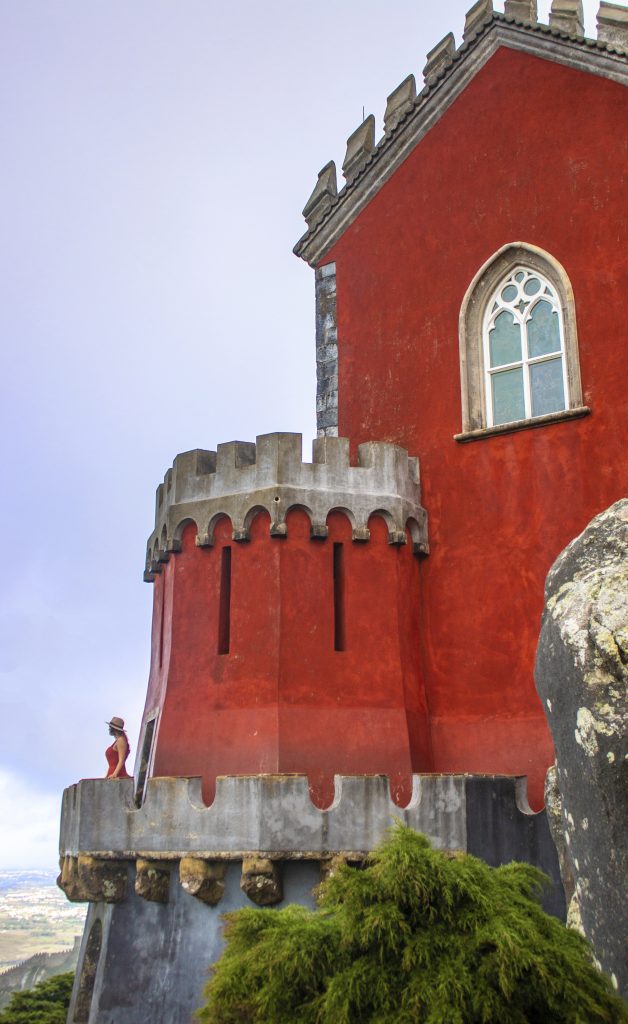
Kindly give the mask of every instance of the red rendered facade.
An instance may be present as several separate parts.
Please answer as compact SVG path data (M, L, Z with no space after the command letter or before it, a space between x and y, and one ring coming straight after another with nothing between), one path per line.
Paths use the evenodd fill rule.
M212 800L216 774L307 773L313 799L323 807L333 800L333 774L388 774L394 799L406 803L411 794L411 772L431 769L428 721L421 676L420 649L410 638L418 636L418 563L410 545L390 546L385 521L376 515L369 522L371 538L366 544L352 543L350 522L340 511L329 514L327 540L311 540L307 513L297 509L287 514L288 537L271 537L266 513L255 516L249 542L233 544L231 522L224 517L216 527L213 547L196 547L194 523L184 530L181 549L156 579L151 672L146 710L160 709L152 775L202 776L205 800ZM229 651L219 653L221 553L226 546L231 550L231 598ZM333 545L342 545L344 577L343 584L344 650L334 650Z
M352 542L350 521L340 512L331 512L327 540L313 540L305 511L289 512L287 537L271 537L266 513L257 514L247 543L233 543L229 519L219 522L212 547L196 547L194 523L183 532L182 547L156 575L151 670L145 718L158 713L151 775L203 775L205 799L212 799L216 774L306 772L319 805L332 799L334 774L387 773L397 802L408 800L411 771L528 775L531 805L541 807L544 775L553 757L552 742L532 680L546 572L562 548L599 512L624 494L628 467L625 437L627 354L622 306L628 287L628 271L618 243L626 234L626 200L617 180L625 162L628 125L618 125L625 89L613 81L502 46L487 62L317 264L336 264L339 395L338 432L355 446L373 438L403 446L421 461L422 503L429 513L430 556L417 559L411 545L391 546L383 519L370 519L371 539L363 544ZM549 253L564 266L574 291L585 417L464 443L453 440L461 430L458 318L465 292L480 267L505 244L524 241ZM343 544L346 650L334 650L333 544ZM229 653L220 653L221 551L232 550Z
M420 458L424 504L430 517L430 556L422 562L421 641L435 771L528 774L531 804L541 806L544 774L553 757L551 738L533 683L533 666L543 601L544 576L560 551L594 516L626 493L628 450L625 433L628 357L623 309L628 288L625 248L627 205L621 183L628 138L624 88L615 82L503 47L496 52L318 264L336 263L339 377L339 433L357 444L370 436L402 445ZM477 270L501 247L521 239L548 252L564 266L574 290L584 402L592 410L587 417L462 444L452 439L461 429L458 317L465 293Z

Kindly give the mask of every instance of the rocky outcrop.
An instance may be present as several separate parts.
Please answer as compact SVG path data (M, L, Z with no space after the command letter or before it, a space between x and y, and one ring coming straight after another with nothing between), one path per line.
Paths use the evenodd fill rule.
M537 689L545 707L556 749L558 794L554 791L553 829L563 867L563 880L567 891L576 881L569 911L569 923L579 927L591 943L598 963L625 996L628 992L628 970L626 966L626 916L623 897L627 869L628 793L624 771L628 748L626 735L628 664L628 500L620 501L600 515L563 551L548 574L546 586L546 601L535 671Z

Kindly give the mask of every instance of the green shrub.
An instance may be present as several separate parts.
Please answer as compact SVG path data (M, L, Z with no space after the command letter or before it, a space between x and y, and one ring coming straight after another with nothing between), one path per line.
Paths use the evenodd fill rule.
M65 1024L74 980L74 972L69 972L54 976L29 990L13 993L9 1005L0 1014L0 1024Z
M514 863L493 870L472 855L446 855L433 850L426 838L399 824L369 859L364 870L343 867L320 888L318 911L291 905L280 911L245 909L225 915L227 946L206 988L207 1005L197 1013L197 1019L208 1024L501 1024L615 1024L628 1021L625 1006L613 992L607 979L592 966L588 945L579 935L542 911L538 899L546 878L532 866Z

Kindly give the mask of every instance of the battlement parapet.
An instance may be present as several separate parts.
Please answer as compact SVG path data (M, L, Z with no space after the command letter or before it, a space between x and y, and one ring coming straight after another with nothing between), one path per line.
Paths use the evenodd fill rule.
M434 774L413 776L412 797L405 808L393 802L387 775L335 776L335 797L328 809L320 809L312 803L306 775L262 775L218 777L214 801L209 807L202 802L200 778L156 777L148 781L145 799L140 808L135 805L132 780L84 780L64 790L61 820L60 851L61 857L88 854L96 858L178 858L190 855L219 859L238 859L255 851L271 858L312 858L350 851L364 854L374 848L394 821L400 819L413 828L426 834L438 849L467 850L468 809L478 801L501 802L508 807L506 819L523 823L544 820L544 814L529 811L525 778Z
M60 884L72 899L103 899L97 893L109 865L125 874L124 863L135 860L144 898L161 901L168 887L167 873L175 862L180 862L183 888L211 904L219 901L224 873L221 862L242 861L244 876L261 877L264 890L280 893L280 877L272 865L276 862L319 861L325 872L336 857L359 862L380 842L397 819L427 836L437 849L474 853L494 866L516 859L537 863L558 882L556 900L561 901L557 859L544 811L533 813L527 803L527 779L510 776L414 775L411 799L405 808L393 803L387 775L335 776L335 799L327 809L318 809L311 801L306 775L219 776L213 804L203 805L200 778L154 778L149 781L144 803L139 808L135 805L132 780L84 780L64 791L59 849L63 868ZM103 898L115 902L126 897L122 889ZM94 864L100 865L98 883L94 889ZM81 884L81 868L90 885Z
M406 809L396 805L391 798L388 778L382 775L364 776L335 776L335 797L329 809L321 810L312 803L306 775L218 776L214 801L209 807L202 802L200 778L150 778L141 808L134 803L132 781L84 780L65 790L63 798L60 846L61 856L90 852L93 856L107 858L180 856L191 854L234 859L259 850L269 857L304 857L344 851L369 851L379 842L388 827L398 818L431 836L435 844L446 849L463 849L465 821L464 776L413 776L413 795Z
M408 526L416 554L427 553L427 516L420 504L419 460L397 445L381 442L369 442L359 445L357 466L350 465L348 438L320 437L314 441L312 463L302 462L302 435L293 433L275 433L258 436L255 443L235 441L219 445L216 452L197 449L177 456L157 490L155 528L147 544L146 579L151 579L171 553L179 550L182 530L191 521L197 525L197 545L212 545L215 522L225 515L231 520L234 541L248 541L251 521L260 510L269 513L271 536L287 535L286 514L295 507L305 510L310 519L313 537L326 538L326 518L332 510L342 510L351 521L354 540L369 540L368 519L376 512L387 522L390 544L405 543Z
M423 87L417 86L412 73L389 95L384 114L383 135L376 139L374 116L370 113L347 139L343 168L346 184L339 189L333 160L326 164L303 210L308 229L294 247L294 252L315 267L359 212L397 168L416 144L467 85L480 66L502 45L607 77L624 84L628 81L628 13L625 6L602 0L597 17L597 39L585 38L582 0L553 0L547 25L538 20L537 0L505 0L504 12L495 11L493 0L478 0L466 13L460 46L456 47L453 34L449 33L428 53L423 72Z

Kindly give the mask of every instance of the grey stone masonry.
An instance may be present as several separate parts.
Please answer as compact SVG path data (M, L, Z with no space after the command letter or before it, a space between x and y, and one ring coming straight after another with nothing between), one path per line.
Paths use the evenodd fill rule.
M426 85L430 86L436 81L439 75L451 62L456 49L453 33L449 33L427 54L426 63L423 69L423 74Z
M628 53L628 10L625 6L601 1L597 17L598 41Z
M416 84L414 75L409 75L388 97L384 117L384 128L385 132L389 132L393 130L405 114L412 109L416 95Z
M200 877L221 881L220 861L252 862L247 873L279 880L267 862L324 861L341 855L349 860L362 860L383 838L396 819L425 834L436 849L472 852L494 866L516 858L539 866L555 879L554 912L565 912L557 860L544 812L532 813L527 802L525 778L436 774L412 776L412 795L406 808L393 803L387 776L335 776L335 799L327 809L320 809L311 802L306 775L218 776L215 799L209 807L202 802L200 778L151 778L143 805L135 806L132 780L84 780L64 791L61 821L60 852L63 869L59 884L73 900L96 900L104 897L75 879L77 862L104 865L108 860L118 872L123 862L136 861L135 891L146 899L165 902L171 894L167 874L174 862L184 861L184 888L190 892L191 860L208 862Z
M148 541L145 580L150 581L173 552L179 551L182 531L191 521L197 525L197 546L212 546L215 524L223 515L231 519L233 540L248 541L250 524L261 509L269 513L271 536L287 536L286 515L292 507L304 509L310 517L312 536L323 540L327 535L326 518L332 509L341 509L351 521L354 541L369 540L368 519L376 512L386 520L390 544L406 544L406 528L410 531L415 555L428 553L427 514L420 504L419 461L397 445L371 441L358 446L358 466L350 466L348 438L320 437L313 442L313 463L301 462L301 434L277 433L258 436L256 444L238 441L219 445L217 452L196 450L178 455L157 492L155 528Z
M317 399L317 428L318 436L338 436L338 362L336 300L336 263L330 263L317 269L315 275L316 341Z
M150 778L143 806L135 807L132 780L84 780L64 791L59 849L63 857L77 857L79 852L116 860L140 857L149 861L194 856L209 859L242 859L253 853L273 859L313 857L351 851L364 854L377 845L397 817L428 835L437 848L466 850L465 776L413 776L413 797L405 810L392 802L387 776L336 776L336 796L329 810L320 810L310 800L307 776L293 775L218 776L214 802L208 807L202 803L200 778Z
M214 803L208 808L201 801L200 779L151 778L144 804L138 809L133 800L133 780L84 780L64 792L60 846L64 870L60 883L67 896L90 902L68 1021L93 1024L187 1024L200 1003L209 965L218 960L224 945L223 914L245 906L313 905L313 889L342 862L359 865L397 818L426 834L437 849L471 852L493 866L517 860L533 863L550 876L554 884L545 899L545 908L560 917L565 915L557 861L544 812L531 813L525 797L525 780L498 776L431 775L413 776L413 792L408 807L402 808L392 802L386 776L336 777L335 800L325 811L312 805L305 775L219 777ZM107 860L114 875L129 879L123 899L110 902L90 886L82 889L76 882L76 864L82 860L97 862L100 877Z
M484 25L486 21L491 19L493 14L493 5L492 0L478 0L466 14L463 35L463 39L465 42L474 37Z
M511 16L519 20L526 21L534 24L538 21L537 0L505 0L504 12L507 16Z
M348 182L354 180L367 162L375 147L375 118L369 114L348 139L346 153L342 168L343 174Z
M319 173L317 183L303 210L303 215L310 228L314 227L320 222L331 207L333 200L337 194L337 182L336 167L334 161L329 161Z
M552 4L549 19L550 26L566 33L571 36L584 36L584 17L582 0L552 0Z

